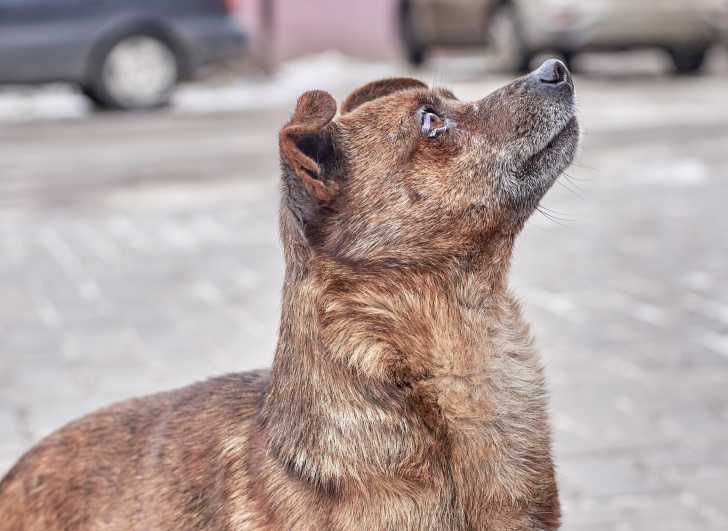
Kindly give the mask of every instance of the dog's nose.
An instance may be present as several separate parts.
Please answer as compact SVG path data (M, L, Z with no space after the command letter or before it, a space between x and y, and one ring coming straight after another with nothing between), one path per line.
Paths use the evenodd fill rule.
M550 59L545 62L536 70L529 75L541 88L548 90L553 89L564 89L565 87L573 90L573 83L571 73L565 64L561 61L554 59Z

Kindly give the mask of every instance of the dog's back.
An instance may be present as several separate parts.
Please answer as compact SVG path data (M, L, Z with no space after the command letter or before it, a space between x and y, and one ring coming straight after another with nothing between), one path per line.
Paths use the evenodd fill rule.
M178 530L227 529L230 521L228 500L237 480L245 475L248 435L253 429L251 419L258 408L268 377L267 371L226 376L200 383L178 390L124 402L99 411L70 424L47 438L23 457L0 483L0 529L4 531L47 531L79 529L128 530Z

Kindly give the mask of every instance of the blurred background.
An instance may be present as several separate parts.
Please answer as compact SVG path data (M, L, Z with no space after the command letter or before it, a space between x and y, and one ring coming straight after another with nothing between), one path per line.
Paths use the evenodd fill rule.
M354 88L379 77L408 75L451 88L462 99L478 99L549 55L561 56L574 69L584 137L581 156L545 199L518 244L512 278L544 356L551 390L556 452L567 530L728 530L728 220L728 0L20 0L0 1L0 476L31 444L68 421L112 401L182 385L217 374L270 365L275 342L283 261L277 235L278 178L277 134L303 90L325 88L341 100Z

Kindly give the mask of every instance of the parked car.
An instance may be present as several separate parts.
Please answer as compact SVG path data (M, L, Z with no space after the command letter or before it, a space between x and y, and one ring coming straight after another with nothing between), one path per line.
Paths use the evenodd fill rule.
M434 48L447 47L485 47L488 41L488 21L491 10L498 0L399 0L399 10L400 32L408 59L412 64L419 65L424 62L429 52Z
M708 17L713 27L720 37L721 42L724 46L728 46L728 0L708 0L710 4L708 13Z
M670 56L678 73L695 73L701 69L707 52L720 38L711 19L717 0L439 0L402 0L401 9L403 38L413 62L421 61L427 48L433 44L488 44L488 54L497 67L517 71L528 71L535 56L545 52L559 52L568 63L580 52L594 50L619 51L651 47L664 49ZM441 36L458 34L455 25L460 28L459 42ZM483 37L476 39L479 27Z
M239 57L244 49L245 37L233 14L238 2L229 0L0 0L0 84L34 84L61 82L77 85L99 107L122 109L150 109L166 104L178 82L195 77L204 66Z
M664 49L671 57L676 71L682 74L695 73L701 69L707 52L719 38L710 23L708 13L712 2L703 0L591 0L587 2L580 0L513 0L499 4L491 15L489 26L495 48L500 45L516 70L527 70L534 55L544 51L558 50L569 63L577 53L587 50L612 50L617 51L651 47Z

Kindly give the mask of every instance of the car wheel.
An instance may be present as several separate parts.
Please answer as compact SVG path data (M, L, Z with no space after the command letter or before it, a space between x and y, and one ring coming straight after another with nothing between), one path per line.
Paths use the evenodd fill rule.
M705 61L708 49L707 47L692 48L674 49L669 51L676 73L683 75L689 75L699 73Z
M575 68L574 66L574 62L576 55L576 53L570 50L562 50L560 53L565 64L570 71L574 72Z
M486 52L486 57L489 67L498 71L524 73L529 71L533 55L526 45L516 11L512 6L506 4L496 9L491 15L487 25L488 37L488 46Z
M416 20L409 2L403 1L400 5L400 16L399 20L400 26L400 34L405 51L407 61L414 66L420 66L425 62L427 54L427 50L422 41Z
M101 99L95 91L90 85L83 84L79 88L81 94L87 98L93 106L99 109L103 109L105 107L105 103Z
M113 40L100 48L92 65L89 82L85 91L94 103L102 107L121 110L144 110L158 108L167 104L180 77L180 62L172 46L162 37L154 32L144 32L140 31L126 34Z

